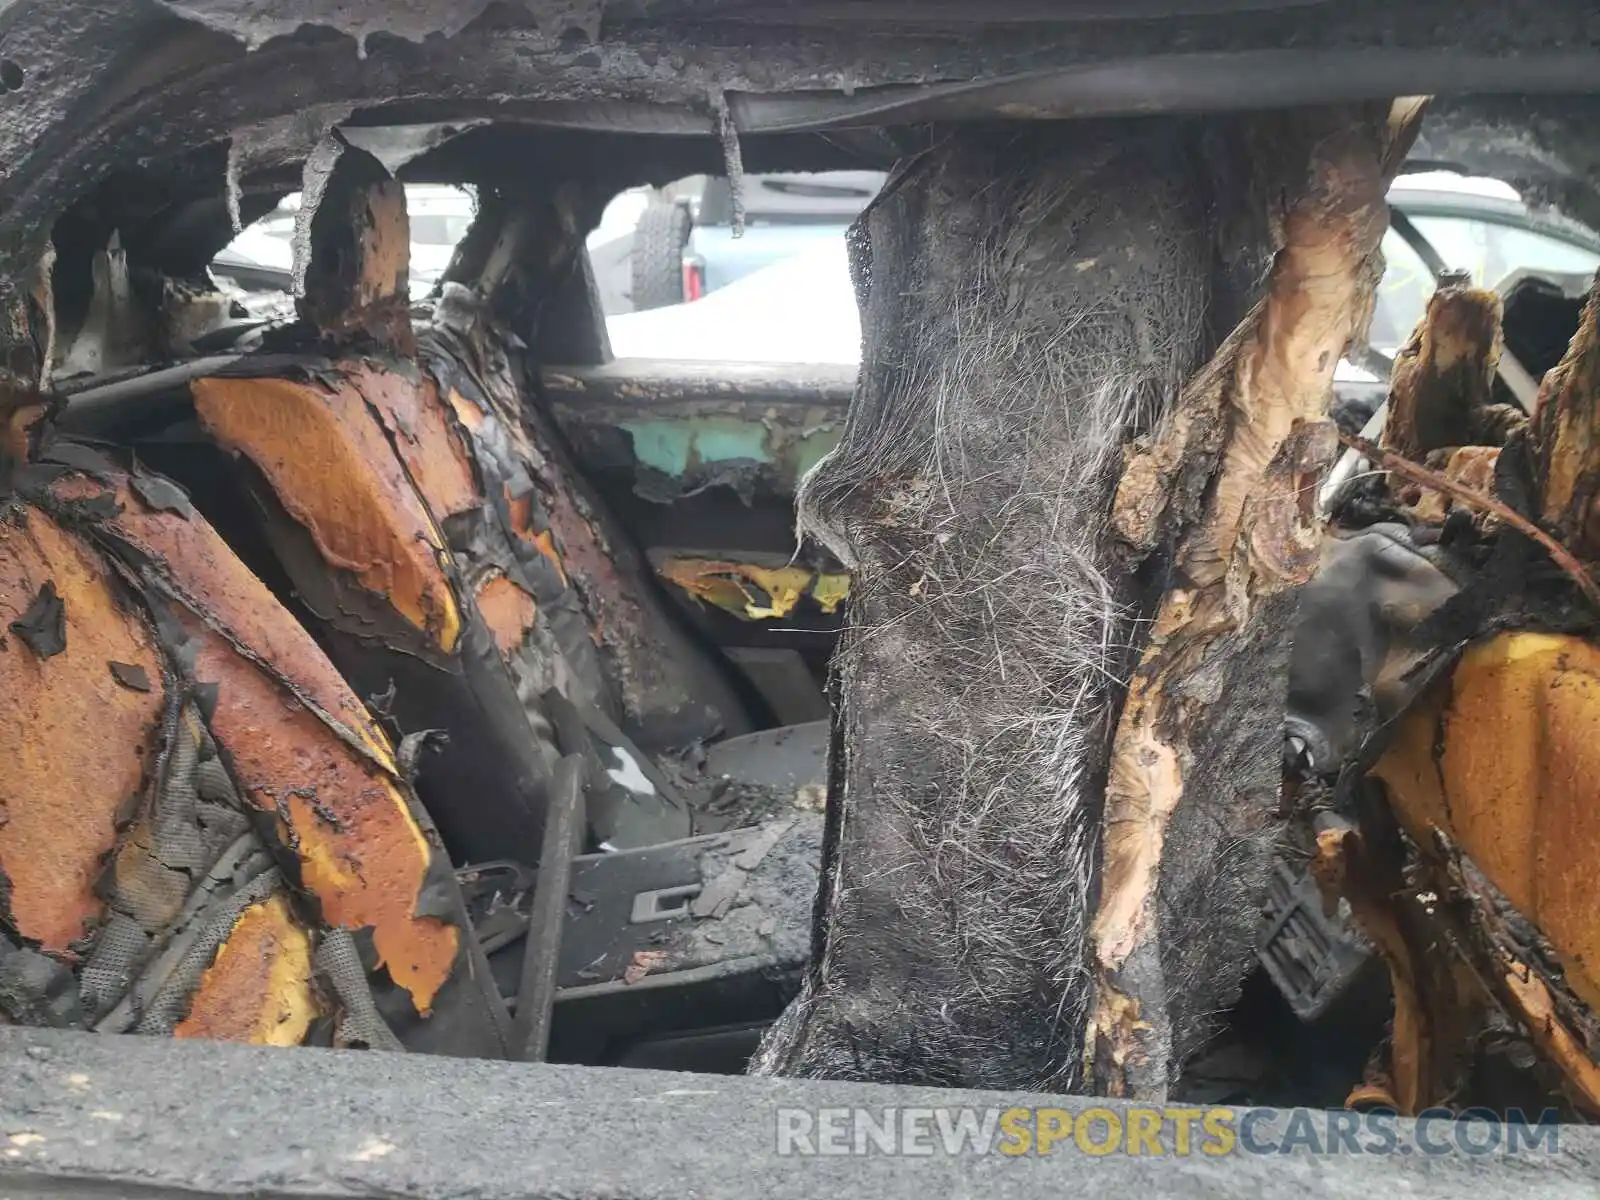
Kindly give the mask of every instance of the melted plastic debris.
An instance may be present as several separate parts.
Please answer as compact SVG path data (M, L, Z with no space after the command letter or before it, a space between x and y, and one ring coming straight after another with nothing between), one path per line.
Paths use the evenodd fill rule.
M9 628L38 658L47 659L64 652L66 647L65 607L56 590L55 583L46 581L22 616L10 624Z
M242 190L240 180L240 166L243 150L241 143L236 139L230 141L227 155L225 171L225 197L231 230L234 236L241 234L244 229L241 213L241 202Z

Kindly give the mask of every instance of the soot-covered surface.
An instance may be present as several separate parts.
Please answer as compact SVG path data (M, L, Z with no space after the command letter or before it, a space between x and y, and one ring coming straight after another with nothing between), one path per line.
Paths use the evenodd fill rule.
M1133 580L1106 549L1103 535L1124 440L1159 416L1206 352L1211 232L1196 128L1176 121L1133 126L961 132L905 167L858 226L855 265L863 306L867 365L839 447L806 481L800 523L855 572L852 621L842 643L839 727L822 923L809 990L776 1030L758 1064L764 1071L946 1084L1074 1088L1080 1076L1085 1002L1084 923L1090 912L1107 728L1132 624Z

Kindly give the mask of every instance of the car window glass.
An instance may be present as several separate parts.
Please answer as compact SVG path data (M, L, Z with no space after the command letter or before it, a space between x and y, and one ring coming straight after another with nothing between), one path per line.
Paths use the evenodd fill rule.
M1502 222L1452 215L1413 215L1413 224L1434 248L1447 268L1469 272L1476 286L1494 287L1516 270L1524 268L1565 273L1591 273L1600 267L1600 254L1557 237ZM1387 268L1377 294L1369 340L1372 346L1391 355L1403 346L1422 317L1434 284L1431 275L1417 254L1391 229L1381 244Z
M1493 286L1519 267L1565 272L1590 272L1600 265L1600 255L1555 237L1504 223L1475 220L1458 216L1417 216L1413 222L1437 249L1448 267L1470 271L1475 282L1481 286Z
M1433 288L1432 276L1420 258L1392 228L1384 236L1381 246L1386 269L1376 292L1373 317L1368 336L1371 346L1391 356L1405 343L1422 315Z
M1576 272L1591 273L1600 268L1600 253L1562 241L1541 237L1528 231L1508 228L1505 232L1506 256L1515 265L1562 272Z
M589 256L615 356L720 362L778 362L854 365L860 358L859 321L845 238L847 230L883 184L883 171L840 171L809 174L748 174L742 184L743 231L734 235L732 190L724 178L691 177L659 189L622 194L588 240ZM618 219L626 211L631 224Z
M471 222L470 214L419 214L411 216L410 227L412 242L433 246L444 246L453 247L464 237Z

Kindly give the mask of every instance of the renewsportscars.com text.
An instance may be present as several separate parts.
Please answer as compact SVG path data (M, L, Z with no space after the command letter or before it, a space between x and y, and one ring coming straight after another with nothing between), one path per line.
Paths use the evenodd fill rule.
M911 1156L996 1154L1013 1157L1058 1154L1153 1156L1300 1155L1389 1155L1410 1156L1554 1154L1559 1150L1559 1128L1554 1110L1539 1113L1429 1110L1410 1120L1386 1111L1367 1111L1169 1106L1070 1109L1046 1107L977 1108L943 1107L780 1108L776 1110L775 1149L780 1156Z

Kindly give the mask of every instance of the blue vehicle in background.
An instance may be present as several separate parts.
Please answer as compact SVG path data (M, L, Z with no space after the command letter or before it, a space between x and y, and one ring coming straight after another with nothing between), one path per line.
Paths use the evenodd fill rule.
M733 188L725 177L705 177L671 186L650 200L634 229L630 259L631 307L635 312L694 301L758 270L841 236L881 188L886 174L877 170L804 174L747 175L742 182L744 228L741 236L735 236Z

